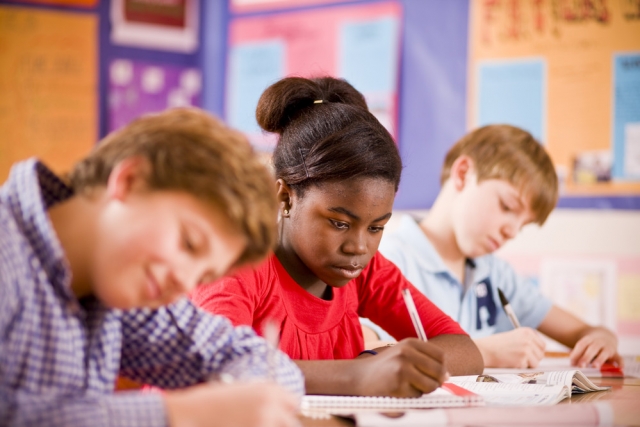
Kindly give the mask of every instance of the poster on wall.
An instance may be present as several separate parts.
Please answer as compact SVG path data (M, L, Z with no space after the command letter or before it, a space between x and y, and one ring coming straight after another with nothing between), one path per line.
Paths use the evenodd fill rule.
M111 42L118 45L122 45L187 53L194 52L198 47L199 0L111 0Z
M248 12L260 10L279 9L286 8L322 4L335 3L344 0L229 0L229 8L232 12L237 13Z
M97 95L98 91L98 18L91 14L64 13L27 8L0 6L0 38L2 46L0 57L0 137L0 183L5 180L13 163L36 155L57 173L65 172L78 160L86 155L97 141L98 127Z
M109 69L109 109L108 113L109 131L117 130L142 114L162 111L167 108L194 106L200 107L202 103L202 76L199 69L187 67L143 62L126 59L116 59L111 62Z
M611 0L580 2L565 0L523 0L501 1L470 0L470 33L468 127L472 128L490 123L510 123L528 129L544 145L558 168L563 196L579 196L598 197L617 196L640 197L640 96L640 69L637 65L640 54L640 2Z
M613 95L614 99L613 112L613 135L615 159L614 164L613 176L621 179L640 180L640 52L625 54L615 54L613 60L614 75L613 80Z
M255 119L255 111L259 97L269 85L286 76L331 76L344 78L364 94L371 111L393 135L397 134L398 85L400 42L401 8L395 1L357 6L332 7L324 9L236 19L232 20L229 34L228 79L225 110L226 118L230 125L243 131L259 151L271 152L275 143L275 136L262 133Z
M546 61L539 59L528 58L524 59L495 61L484 61L478 65L478 126L494 123L508 123L525 129L544 144L546 140L545 126L546 110L545 94L546 80Z
M66 6L73 7L94 7L97 5L99 0L13 0L22 3L32 3L48 5Z

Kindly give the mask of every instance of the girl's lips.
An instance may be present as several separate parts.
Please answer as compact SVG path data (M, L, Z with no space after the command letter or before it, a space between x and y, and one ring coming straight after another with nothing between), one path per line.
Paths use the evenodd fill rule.
M361 273L363 269L362 267L351 267L353 266L345 267L337 266L335 267L334 267L340 274L341 275L346 278L351 279L358 277Z

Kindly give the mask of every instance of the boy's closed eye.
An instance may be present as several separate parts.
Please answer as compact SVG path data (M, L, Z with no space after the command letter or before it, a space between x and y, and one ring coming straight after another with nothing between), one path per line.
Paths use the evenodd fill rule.
M185 250L191 254L197 254L202 252L206 250L207 242L203 234L201 233L192 226L190 226L183 224L181 232L182 245Z

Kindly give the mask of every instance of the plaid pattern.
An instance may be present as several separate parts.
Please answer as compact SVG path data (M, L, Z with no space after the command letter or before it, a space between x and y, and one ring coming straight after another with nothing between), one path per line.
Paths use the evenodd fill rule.
M15 165L8 180L0 189L0 420L2 425L98 426L166 425L161 394L131 392L112 394L118 372L132 379L163 388L178 388L205 381L224 372L238 378L267 377L275 369L276 381L298 394L303 394L303 379L297 367L282 353L273 351L248 327L233 328L226 318L211 315L198 309L185 298L167 307L155 310L145 309L124 311L106 308L96 299L78 302L70 288L71 274L61 246L48 218L47 209L71 196L73 191L42 164L33 159Z

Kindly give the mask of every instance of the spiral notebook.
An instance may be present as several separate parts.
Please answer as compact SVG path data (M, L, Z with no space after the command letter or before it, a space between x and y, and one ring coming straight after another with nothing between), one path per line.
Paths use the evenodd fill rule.
M484 399L478 395L454 384L446 383L443 386L428 394L415 398L378 397L374 396L348 396L326 395L307 395L303 397L301 406L303 410L321 410L329 412L335 409L343 413L345 409L352 410L357 410L361 409L370 410L424 409L431 408L461 407L472 406L484 406Z

